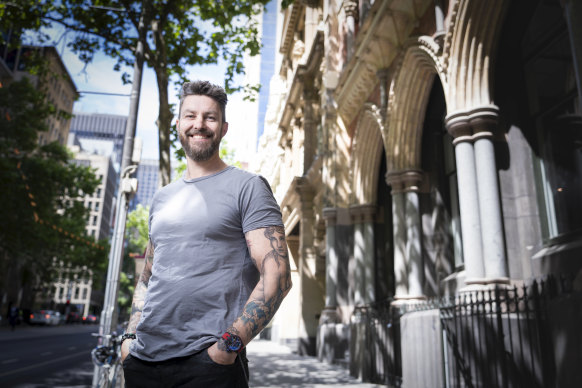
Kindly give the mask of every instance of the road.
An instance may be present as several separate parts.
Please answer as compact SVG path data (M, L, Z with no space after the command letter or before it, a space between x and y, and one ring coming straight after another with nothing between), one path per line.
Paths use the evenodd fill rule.
M96 339L90 335L98 331L98 325L65 325L57 327L30 327L22 325L12 332L5 328L0 329L0 388L33 388L66 386L71 387L87 387L91 386L92 368L90 352L96 344Z

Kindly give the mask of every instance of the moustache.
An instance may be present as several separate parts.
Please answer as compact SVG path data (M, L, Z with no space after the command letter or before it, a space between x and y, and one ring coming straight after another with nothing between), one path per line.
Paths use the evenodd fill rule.
M199 135L203 136L212 137L215 135L210 131L206 130L189 130L185 132L186 137L187 136L194 136Z

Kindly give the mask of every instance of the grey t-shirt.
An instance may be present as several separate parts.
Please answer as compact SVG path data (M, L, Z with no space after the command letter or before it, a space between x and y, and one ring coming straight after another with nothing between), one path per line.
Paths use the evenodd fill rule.
M266 180L260 176L233 167L229 167L215 174L191 180L180 179L164 187L155 194L150 211L149 226L150 237L154 246L154 262L141 319L137 327L137 340L132 342L130 349L132 355L147 361L159 361L194 354L216 341L240 314L259 278L259 273L251 261L244 234L249 231L263 227L283 225L280 209Z

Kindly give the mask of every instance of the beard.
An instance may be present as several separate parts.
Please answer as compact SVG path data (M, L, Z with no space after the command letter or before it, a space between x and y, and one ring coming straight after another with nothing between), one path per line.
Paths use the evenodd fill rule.
M182 146L187 156L194 161L198 162L207 161L218 151L221 139L221 137L216 134L212 134L212 132L205 130L200 131L192 131L191 134L194 135L212 135L211 139L210 144L204 145L192 145L189 141L188 134L181 132L179 134L179 138Z

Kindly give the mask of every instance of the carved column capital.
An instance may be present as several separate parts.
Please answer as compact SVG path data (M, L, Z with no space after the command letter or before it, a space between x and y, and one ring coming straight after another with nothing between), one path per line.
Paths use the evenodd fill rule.
M296 187L296 191L299 195L301 199L303 205L311 204L315 195L314 190L310 183L305 178L301 177L297 179Z
M473 139L476 140L479 138L495 138L498 132L499 114L499 108L494 105L480 107L471 111L468 118L473 132Z
M335 226L337 221L337 209L335 208L324 208L322 214L323 212L323 218L326 222L326 226Z
M485 105L468 111L462 111L451 114L445 118L445 123L447 130L454 138L453 144L457 144L461 142L471 142L483 138L498 138L499 107L492 105Z
M372 204L363 204L361 205L354 205L350 206L349 211L353 219L355 224L362 223L368 223L373 222L375 216L377 212L377 206Z
M359 6L358 1L352 0L344 0L342 5L345 11L347 17L352 17L357 20L358 20L359 16Z
M391 186L393 194L405 192L422 192L426 191L427 182L425 174L419 170L408 170L404 171L400 171L386 174L386 183Z
M450 135L454 138L454 142L457 143L463 141L471 141L472 132L470 123L468 118L466 112L458 112L445 117L445 124L446 128Z

